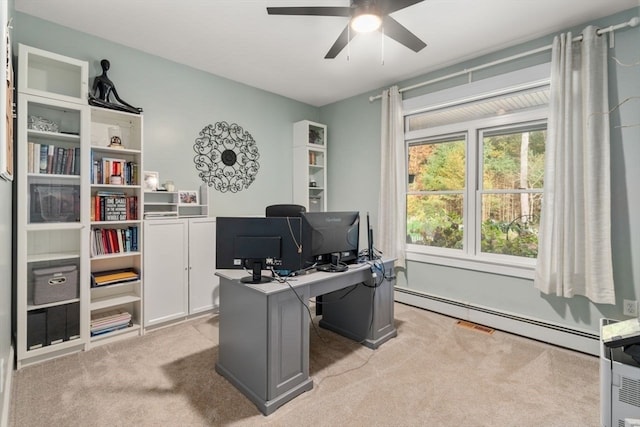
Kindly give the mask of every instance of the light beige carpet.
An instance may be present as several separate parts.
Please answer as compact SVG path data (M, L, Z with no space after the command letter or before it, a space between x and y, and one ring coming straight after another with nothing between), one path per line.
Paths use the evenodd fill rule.
M311 330L310 372L314 380L314 387L265 418L252 403L213 369L217 354L217 316L200 318L134 338L25 368L14 373L10 417L10 426L266 426L489 426L582 427L599 425L599 378L597 358L498 331L491 335L457 326L455 319L396 303L395 314L398 336L374 351L326 330Z

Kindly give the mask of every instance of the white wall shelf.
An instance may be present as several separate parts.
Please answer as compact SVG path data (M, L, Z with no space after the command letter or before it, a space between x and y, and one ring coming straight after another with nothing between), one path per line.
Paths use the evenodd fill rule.
M179 192L175 191L145 191L144 218L150 220L154 219L208 217L209 215L209 208L208 187L203 183L199 189L199 204L181 204L179 201Z
M305 206L308 211L327 211L327 169L326 165L327 157L327 125L304 120L294 123L293 136L293 203Z

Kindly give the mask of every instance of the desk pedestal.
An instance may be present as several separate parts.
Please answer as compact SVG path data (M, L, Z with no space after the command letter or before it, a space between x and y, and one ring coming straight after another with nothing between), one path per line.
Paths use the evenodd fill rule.
M323 295L322 300L322 317L318 325L322 327L359 342L370 348L375 349L388 340L396 336L397 331L394 325L394 302L393 297L395 278L381 278L379 272L377 278L365 277L362 284L345 296L346 289Z
M239 270L221 270L215 273L220 277L219 348L216 370L251 400L263 414L268 415L285 403L314 386L309 374L309 320L307 307L310 297L326 295L321 326L358 341L374 349L397 334L393 322L393 293L394 279L377 280L380 284L375 287L369 266L351 266L349 271L342 273L327 273L319 272L300 277L289 282L297 294L288 285L275 282L257 285L243 284L237 279L247 274ZM364 282L371 287L360 285L344 299L340 299L348 287ZM393 260L385 261L387 276L393 276Z

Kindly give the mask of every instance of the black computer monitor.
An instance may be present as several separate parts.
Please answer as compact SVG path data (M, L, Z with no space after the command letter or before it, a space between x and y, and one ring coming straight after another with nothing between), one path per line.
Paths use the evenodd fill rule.
M273 278L262 276L261 271L267 269L271 269L284 276L301 269L302 262L300 245L302 241L301 218L291 218L271 217L265 218L243 217L216 217L216 269L246 269L252 272L252 276L241 279L246 283L263 283L269 281Z
M303 259L306 267L316 264L318 269L328 271L342 271L346 269L345 264L356 262L358 257L359 231L359 212L307 212L302 214L303 244Z

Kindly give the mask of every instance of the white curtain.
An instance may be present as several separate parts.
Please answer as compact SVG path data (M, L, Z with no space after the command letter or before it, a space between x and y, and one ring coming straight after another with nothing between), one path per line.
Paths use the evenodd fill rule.
M596 35L596 28L589 26L583 32L582 42L573 42L571 33L562 34L554 39L552 50L551 90L546 155L544 190L539 239L539 248L534 286L544 293L565 297L583 295L595 303L615 304L611 246L609 122L608 118L607 57L605 36Z
M380 192L378 214L378 241L376 245L382 252L385 257L396 258L395 266L404 267L405 261L406 230L405 215L406 198L405 193L406 168L402 103L402 99L397 86L394 86L382 93L381 134L381 171Z

